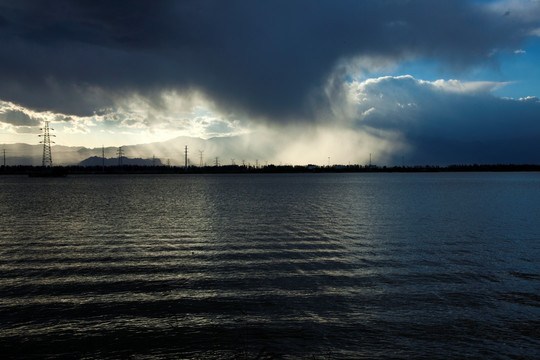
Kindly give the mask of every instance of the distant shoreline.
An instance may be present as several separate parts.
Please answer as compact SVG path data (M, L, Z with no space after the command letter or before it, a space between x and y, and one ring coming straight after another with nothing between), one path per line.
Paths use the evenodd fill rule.
M421 166L397 166L389 167L385 166L339 165L329 166L301 165L287 165L283 166L271 165L256 167L235 165L206 167L152 166L129 165L119 166L54 166L55 170L68 174L93 174L97 175L116 174L254 174L261 173L265 174L276 173L410 173L443 172L527 172L540 171L540 165L530 164L475 164L471 165L460 165L438 166L429 165ZM0 166L0 175L22 175L34 173L42 169L40 166Z

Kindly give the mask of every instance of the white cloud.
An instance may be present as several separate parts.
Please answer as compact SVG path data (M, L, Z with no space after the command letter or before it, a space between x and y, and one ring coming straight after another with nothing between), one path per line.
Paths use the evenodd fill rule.
M68 126L64 126L62 129L62 133L70 136L74 134L88 134L90 133L90 129L83 123L73 123Z
M486 7L497 14L499 14L502 16L510 18L517 18L522 21L529 22L536 22L540 16L540 1L536 0L499 0L486 5Z
M16 126L37 126L40 124L40 120L35 118L23 111L19 110L9 110L7 111L0 112L0 121L6 123Z
M2 101L0 109L0 122L2 123L9 124L16 127L22 126L23 127L35 126L39 126L43 120L50 120L52 114L48 113L40 113L26 109L22 107L9 102Z
M535 145L540 134L540 101L535 97L529 97L517 100L498 98L491 92L506 83L494 82L467 82L455 80L422 81L408 75L393 77L389 76L353 82L348 90L354 93L348 97L354 99L356 108L356 118L351 119L351 124L355 124L359 132L368 132L376 130L392 132L401 136L401 143L409 147L412 153L422 150L422 154L433 154L435 161L442 162L460 154L465 162L470 161L475 152L482 153L489 147L489 153L484 156L482 161L503 161L498 159L507 159L511 154L515 155L510 162L518 162L522 159L530 159L534 153L540 151L540 145ZM467 159L463 152L466 147L472 157ZM511 151L507 150L510 143L515 148ZM483 149L482 144L491 144Z
M157 95L150 102L147 98L136 95L116 101L115 109L102 118L111 125L127 128L144 130L154 134L169 131L170 136L190 136L204 138L216 136L227 136L241 134L246 132L246 126L231 114L225 115L215 108L214 103L202 94L196 91L188 93L181 93L174 91L165 91Z
M488 93L498 89L508 84L506 82L484 81L469 81L465 82L453 79L447 80L440 79L433 82L419 81L420 83L425 84L430 84L445 91L465 94L466 93L472 94L473 93Z
M540 103L540 99L534 96L526 96L528 97L519 98L519 101L530 102L536 103Z

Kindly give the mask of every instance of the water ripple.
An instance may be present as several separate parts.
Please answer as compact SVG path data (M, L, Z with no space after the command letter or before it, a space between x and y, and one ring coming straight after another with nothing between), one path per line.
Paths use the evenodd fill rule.
M0 177L0 286L0 348L5 358L45 358L260 359L507 358L534 359L540 352L539 239L540 176L527 174L321 174L245 176L79 176L41 181L20 177Z

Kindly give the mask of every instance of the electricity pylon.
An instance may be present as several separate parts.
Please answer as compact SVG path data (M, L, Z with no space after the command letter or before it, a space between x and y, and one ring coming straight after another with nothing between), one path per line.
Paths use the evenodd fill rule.
M39 142L43 144L43 146L42 167L52 167L53 165L51 147L51 143L50 136L55 137L55 135L50 135L50 130L55 130L51 128L49 128L49 121L45 121L45 126L40 129L44 132L38 136L43 137L43 140Z
M123 166L123 162L124 152L122 148L122 146L120 146L117 151L118 159L118 166L121 167Z

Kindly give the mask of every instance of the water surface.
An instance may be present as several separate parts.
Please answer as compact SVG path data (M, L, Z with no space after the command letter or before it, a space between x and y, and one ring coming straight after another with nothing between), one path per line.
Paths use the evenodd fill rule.
M55 179L2 176L0 185L0 347L7 358L75 358L312 359L463 358L538 359L540 352L540 173L477 173L377 174L341 174L73 176Z

